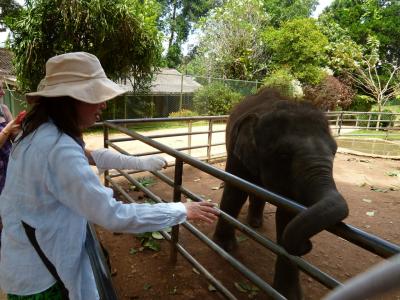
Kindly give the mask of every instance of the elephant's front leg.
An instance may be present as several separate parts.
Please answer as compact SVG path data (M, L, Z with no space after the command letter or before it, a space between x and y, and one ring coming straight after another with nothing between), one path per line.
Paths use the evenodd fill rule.
M263 222L263 213L265 205L265 201L250 194L249 199L249 205L248 212L247 221L250 226L254 228L258 228L262 226Z
M302 291L299 280L299 271L297 265L293 262L287 258L279 254L275 265L274 288L288 299L291 300L295 300L302 299ZM292 220L293 216L288 214L287 212L280 208L278 208L276 214L276 228L277 240L278 244L282 245L282 234L287 224Z
M247 194L239 189L234 187L226 182L225 185L224 190L220 205L221 210L228 214L234 218L237 218L242 207L247 198ZM234 251L237 247L237 243L235 238L234 227L221 217L219 217L215 232L213 237L214 241L227 251Z

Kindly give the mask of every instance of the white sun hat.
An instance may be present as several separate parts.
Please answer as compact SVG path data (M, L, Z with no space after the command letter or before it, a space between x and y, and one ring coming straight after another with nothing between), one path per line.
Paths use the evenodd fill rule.
M102 103L126 92L122 88L112 81L108 79L97 57L91 54L84 52L72 52L55 56L49 59L46 63L46 76L41 81L38 86L37 92L26 93L26 98L29 103L33 103L36 100L42 97L57 97L68 96L81 101L92 104Z

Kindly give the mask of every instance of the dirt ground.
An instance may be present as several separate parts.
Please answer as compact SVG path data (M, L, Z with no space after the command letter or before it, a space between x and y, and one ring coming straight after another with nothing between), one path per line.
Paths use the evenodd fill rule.
M110 253L112 268L113 282L120 300L144 299L224 299L208 283L182 256L178 255L178 263L174 266L169 261L170 247L167 241L159 239L160 251L153 251L143 247L138 238L131 234L114 234L98 227L98 236ZM345 222L393 243L400 244L400 161L388 159L366 157L341 153L337 153L334 166L334 176L339 190L346 199L351 212ZM344 281L366 270L373 265L383 260L379 257L327 232L322 232L312 239L314 247L311 253L307 254L304 258L340 281ZM202 244L185 229L180 227L180 243L239 299L268 299L266 295L254 289L244 277L206 246ZM238 232L240 239L239 248L235 257L270 284L273 280L275 255ZM189 166L184 166L184 186L205 198L219 203L222 192L219 180ZM305 274L301 274L301 281L306 299L320 299L330 291ZM276 208L268 204L264 212L264 226L257 231L275 241L274 217ZM170 200L173 194L172 189L161 181L152 182L151 190L164 199ZM119 183L129 190L134 199L143 200L143 193L134 191L126 180L120 179ZM215 226L195 223L200 230L211 238ZM391 294L377 299L400 299L400 290ZM243 207L239 220L245 223L247 207ZM173 168L169 168L164 173L173 179ZM224 163L216 163L216 167L223 169ZM116 193L117 199L124 199ZM139 176L149 176L148 173Z

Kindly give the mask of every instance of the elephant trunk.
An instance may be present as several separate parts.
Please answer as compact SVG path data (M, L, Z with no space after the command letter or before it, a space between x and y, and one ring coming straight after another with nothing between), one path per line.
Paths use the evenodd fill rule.
M348 207L346 201L338 191L334 182L330 166L325 164L325 172L316 176L313 170L308 170L308 176L305 176L308 180L302 182L301 194L297 195L302 199L301 203L309 203L308 208L294 217L285 228L282 238L282 244L289 253L295 255L303 255L311 251L312 245L309 239L318 233L336 224L344 219L348 216Z

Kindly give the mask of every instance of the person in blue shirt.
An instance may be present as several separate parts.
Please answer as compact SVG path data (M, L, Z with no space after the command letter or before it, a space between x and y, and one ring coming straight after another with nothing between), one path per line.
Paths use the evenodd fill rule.
M105 149L85 152L81 132L98 120L107 101L125 92L120 87L107 78L96 56L83 52L72 52L50 58L46 64L46 76L39 85L38 91L26 94L27 101L33 104L22 125L22 132L12 150L4 190L0 197L0 211L3 223L0 269L0 288L8 294L8 299L59 299L90 300L99 298L88 255L84 246L87 222L93 222L111 231L133 233L156 231L190 220L215 221L218 213L212 203L202 202L143 204L127 204L114 200L112 190L102 185L98 177L89 165L89 161L95 163L99 169L122 167L149 170L161 169L165 164L165 160L158 156L143 158L130 157ZM45 258L39 256L40 251Z

